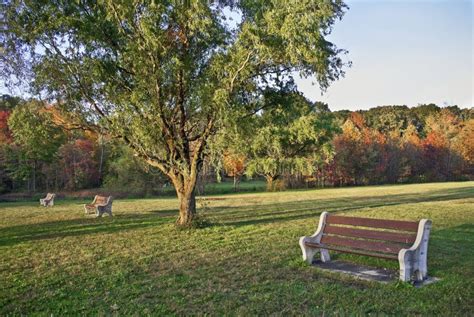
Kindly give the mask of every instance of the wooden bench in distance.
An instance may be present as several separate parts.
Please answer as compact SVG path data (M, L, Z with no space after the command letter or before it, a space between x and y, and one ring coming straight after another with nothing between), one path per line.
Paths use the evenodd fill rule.
M46 197L42 199L40 199L40 205L47 207L50 206L54 206L54 199L56 195L53 193L47 193Z
M93 202L90 204L84 204L85 214L95 213L97 217L101 217L104 213L108 213L111 217L112 215L112 203L113 201L112 196L104 196L96 195L94 198Z
M312 236L301 237L299 243L303 253L303 259L311 264L316 253L320 252L322 262L330 262L330 256L328 250L333 250L338 252L351 253L394 260L398 260L400 265L400 280L409 281L413 278L418 281L422 281L427 278L427 259L428 243L431 226L431 220L423 219L418 222L339 216L323 212L320 217L318 228Z

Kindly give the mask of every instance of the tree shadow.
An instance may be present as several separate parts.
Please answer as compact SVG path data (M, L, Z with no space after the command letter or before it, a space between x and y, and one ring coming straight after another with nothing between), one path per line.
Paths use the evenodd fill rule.
M112 217L105 216L101 218L84 217L84 218L24 225L8 227L0 229L0 246L8 246L23 242L38 240L52 239L73 236L77 236L101 233L111 234L116 232L149 227L172 222L174 219L169 216L176 215L176 211L168 210L162 210L153 212L149 214L136 214L116 215Z
M212 217L211 221L217 225L237 227L251 225L285 222L316 217L323 211L328 211L333 213L351 211L367 208L373 208L406 204L472 198L474 197L474 187L463 187L452 189L431 191L420 194L416 193L375 196L345 196L334 198L317 199L268 204L252 204L245 206L230 207L226 206L208 206L204 215ZM24 225L0 228L0 246L14 245L21 242L100 233L115 233L120 231L144 228L173 222L178 210L171 209L169 210L157 210L142 214L119 214L111 218L85 218Z
M226 207L213 207L209 208L209 215L214 212L224 213L220 220L221 225L242 226L287 221L299 219L311 218L319 215L324 211L335 213L351 211L369 208L375 208L427 202L446 201L470 198L474 198L474 187L463 187L454 189L432 191L420 194L419 193L401 194L378 196L364 196L356 197L350 196L340 197L333 199L318 199L260 205L252 205L232 208ZM233 211L226 211L231 208Z

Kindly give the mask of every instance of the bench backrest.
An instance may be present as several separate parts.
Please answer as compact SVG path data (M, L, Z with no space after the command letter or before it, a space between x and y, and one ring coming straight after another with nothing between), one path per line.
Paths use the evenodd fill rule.
M368 218L350 217L340 216L328 214L325 219L325 223L321 240L321 244L332 245L346 249L366 250L374 253L391 254L397 254L403 248L409 248L416 240L419 224L419 222L408 221L388 220Z
M46 200L50 200L54 198L55 196L55 194L53 193L47 193L46 197L45 198Z
M96 204L101 205L106 204L108 203L111 196L104 196L96 195L95 199L94 200L94 204Z

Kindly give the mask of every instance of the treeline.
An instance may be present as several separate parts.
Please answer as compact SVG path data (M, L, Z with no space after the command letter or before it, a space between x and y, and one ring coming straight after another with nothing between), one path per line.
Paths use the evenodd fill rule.
M474 179L474 110L461 109L456 106L441 108L433 104L410 108L406 106L385 106L357 112L344 111L330 112L326 104L309 102L299 94L268 96L264 103L279 104L267 112L264 105L259 113L223 130L213 139L207 158L203 163L197 191L203 192L205 184L225 176L233 177L236 190L242 177L262 177L266 179L268 191L289 188L464 180ZM5 94L0 101L0 193L25 191L32 192L65 190L70 191L100 187L143 194L158 194L168 185L166 178L156 169L144 163L119 141L107 138L107 134L84 130L65 114L59 113L55 108L34 100L26 101Z
M266 177L268 190L278 190L289 188L359 185L467 180L474 178L474 109L461 109L456 106L441 108L434 104L421 105L411 108L404 106L384 106L356 112L344 111L330 112L327 105L317 102L312 104L299 94L291 93L282 100L281 95L277 101L274 96L262 104L271 103L273 108L254 118L255 122L240 130L234 138L230 132L223 138L234 141L228 142L224 156L224 165L228 173L236 177L236 184L242 175L260 175ZM240 137L242 145L237 141Z
M37 101L24 101L18 98L5 95L0 99L0 193L24 191L32 192L51 191L73 191L90 188L104 187L110 190L131 192L141 194L157 194L165 183L165 179L159 171L145 164L134 156L130 149L118 141L109 139L106 135L86 130L82 130L80 126L74 125L67 115L61 114L53 107L48 107Z
M333 139L334 156L331 161L318 171L317 178L323 183L334 185L353 185L461 180L473 179L474 173L474 113L472 109L460 109L456 107L449 107L441 109L433 104L411 108L400 106L379 107L366 111L344 114L341 127L342 132Z

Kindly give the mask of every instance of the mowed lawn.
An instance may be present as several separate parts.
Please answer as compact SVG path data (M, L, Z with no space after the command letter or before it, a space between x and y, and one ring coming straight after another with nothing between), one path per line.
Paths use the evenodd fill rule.
M379 313L400 315L411 314L454 316L474 314L474 182L462 182L277 192L211 196L198 204L213 225L202 229L179 231L174 226L177 203L175 199L118 200L114 202L114 217L95 218L84 215L80 201L60 201L52 208L42 208L36 203L0 203L0 315L107 315L111 314L128 315L188 314L233 315L338 315ZM403 283L382 284L360 280L344 275L323 272L302 262L298 240L300 236L313 234L319 215L323 211L356 216L412 220L428 217L434 221L428 256L429 274L442 280L419 289ZM347 255L336 255L332 258L395 269L399 263Z

